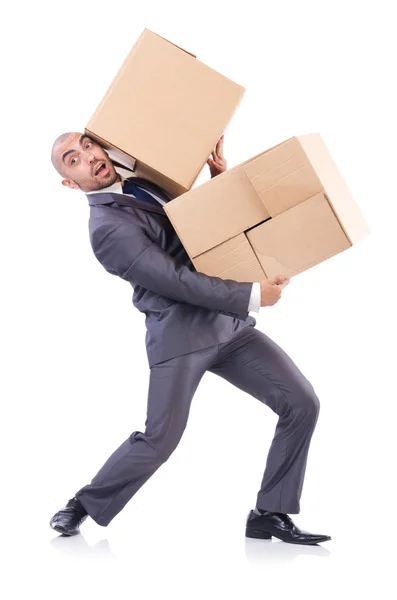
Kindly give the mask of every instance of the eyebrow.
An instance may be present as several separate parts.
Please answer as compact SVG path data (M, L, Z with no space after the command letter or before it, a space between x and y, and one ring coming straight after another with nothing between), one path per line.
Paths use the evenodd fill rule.
M72 149L69 150L62 154L62 160L64 163L66 156L67 156L72 153L76 152L76 150ZM89 137L85 134L82 134L80 137L78 143L80 147L84 138L88 138Z

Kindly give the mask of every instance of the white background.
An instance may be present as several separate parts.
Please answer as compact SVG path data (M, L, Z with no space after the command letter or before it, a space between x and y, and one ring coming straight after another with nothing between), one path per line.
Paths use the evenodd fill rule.
M2 548L8 576L2 579L7 598L189 598L324 598L392 595L395 540L396 300L395 272L396 252L396 128L395 57L397 53L393 2L337 1L154 2L88 1L39 2L10 4L2 15L2 119L1 170L2 324ZM49 519L82 486L88 483L113 450L133 432L144 427L149 372L144 345L144 316L132 307L130 285L108 274L95 259L88 241L86 196L63 188L49 160L53 138L66 131L83 129L124 58L145 26L197 55L199 59L248 89L224 139L229 168L291 136L314 132L321 133L370 226L372 234L352 248L294 278L277 306L260 310L256 324L287 351L316 388L322 407L309 458L300 514L293 519L306 530L332 535L332 541L313 548L244 538L246 516L255 503L277 417L266 406L212 374L206 373L194 398L188 427L177 450L106 529L87 519L80 537L61 539L48 526ZM206 166L199 181L210 177Z

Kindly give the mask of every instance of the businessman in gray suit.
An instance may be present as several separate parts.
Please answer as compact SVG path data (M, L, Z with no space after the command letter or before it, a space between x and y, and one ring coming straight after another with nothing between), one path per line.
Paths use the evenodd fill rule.
M309 533L298 528L289 516L300 512L300 500L309 446L319 413L319 400L312 386L287 354L270 338L255 328L256 322L249 311L272 306L280 299L282 290L290 280L281 274L272 280L248 283L208 276L196 271L164 211L163 205L173 199L154 183L116 168L103 148L83 133L67 133L58 137L52 148L52 163L62 177L63 185L86 193L90 207L89 234L95 256L108 272L129 282L133 288L133 305L146 315L146 348L150 372L145 432L135 431L112 454L89 484L80 489L50 521L51 528L65 535L75 535L88 515L100 526L107 526L139 489L170 456L178 445L187 423L192 398L205 372L215 373L268 406L279 416L255 507L248 513L245 536L263 539L276 537L288 543L313 544L329 540L330 536ZM208 160L212 178L226 169L222 136Z

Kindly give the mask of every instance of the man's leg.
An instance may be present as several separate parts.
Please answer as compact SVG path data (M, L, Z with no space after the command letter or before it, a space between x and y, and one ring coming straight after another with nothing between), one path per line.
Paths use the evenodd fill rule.
M212 362L217 353L217 346L164 361L151 367L145 432L135 431L110 457L90 483L77 492L76 496L87 512L99 524L106 527L109 523L139 489L168 458L178 445L187 423L192 398L204 373Z
M219 359L209 370L225 379L269 406L279 417L274 437L268 455L266 467L257 499L257 508L265 511L284 513L299 513L301 495L309 446L319 413L319 401L312 386L286 353L266 335L254 328L249 327L240 331L230 340L220 345Z

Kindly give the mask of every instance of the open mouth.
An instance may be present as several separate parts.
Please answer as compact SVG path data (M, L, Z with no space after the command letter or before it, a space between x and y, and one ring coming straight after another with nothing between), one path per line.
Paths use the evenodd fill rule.
M104 161L100 161L102 162L98 163L94 170L94 176L98 176L101 177L105 175L109 172L109 170Z

